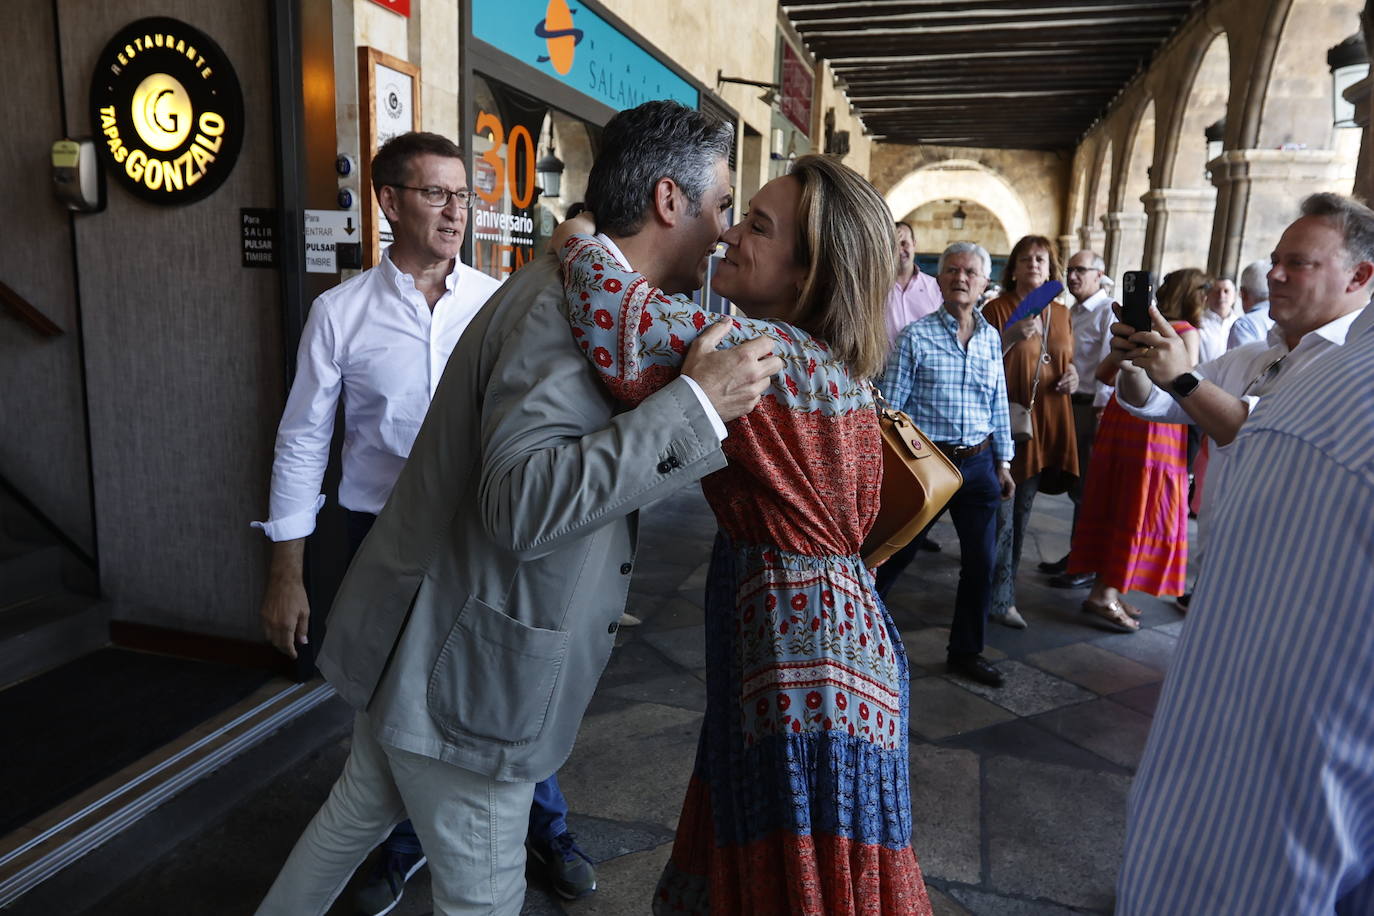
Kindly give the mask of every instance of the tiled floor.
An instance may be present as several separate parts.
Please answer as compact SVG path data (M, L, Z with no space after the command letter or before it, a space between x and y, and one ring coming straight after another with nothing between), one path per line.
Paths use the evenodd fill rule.
M990 655L1007 676L1007 686L995 691L944 673L944 644L958 567L957 539L947 522L933 532L944 552L922 555L892 593L891 612L903 630L912 665L911 755L915 845L939 914L1046 914L1110 912L1123 839L1125 798L1146 738L1160 683L1182 626L1168 601L1138 595L1131 599L1146 612L1138 635L1109 635L1076 609L1085 593L1049 589L1034 564L1066 552L1071 507L1063 497L1039 497L1020 579L1019 608L1031 626L1022 632L989 625ZM556 901L534 878L524 913L642 916L669 849L691 764L704 702L701 593L714 525L696 489L647 511L629 610L643 618L643 627L621 630L618 646L582 727L576 750L559 775L573 811L571 823L582 845L599 864L600 890L575 904ZM298 833L323 798L347 751L343 715L317 751L156 861L89 912L113 915L151 912L248 913L253 907ZM427 874L413 880L397 916L429 913ZM188 908L167 907L175 900L195 902ZM351 912L341 901L331 913Z

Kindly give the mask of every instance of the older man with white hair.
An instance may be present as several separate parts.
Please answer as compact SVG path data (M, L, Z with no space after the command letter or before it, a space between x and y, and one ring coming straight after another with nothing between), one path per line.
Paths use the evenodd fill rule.
M998 502L1013 497L1015 487L1009 470L1013 453L1000 334L976 308L991 271L990 255L980 246L965 241L951 244L940 257L938 279L944 307L907 326L898 337L881 387L890 403L909 413L915 422L958 467L964 481L947 506L960 541L960 573L947 653L948 670L983 684L1000 688L1004 675L982 656L986 624L991 601ZM879 566L875 575L878 592L884 598L917 549L914 541Z
M1265 340L1274 323L1269 313L1269 286L1267 277L1271 264L1266 260L1255 260L1242 271L1239 293L1244 312L1232 325L1227 341L1227 349L1234 349L1249 343Z

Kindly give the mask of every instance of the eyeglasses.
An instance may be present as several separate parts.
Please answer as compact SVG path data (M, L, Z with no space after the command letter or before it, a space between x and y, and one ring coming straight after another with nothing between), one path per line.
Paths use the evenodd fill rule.
M1242 392L1242 397L1249 395L1261 397L1271 392L1275 381L1283 364L1289 353L1285 353L1271 362L1249 382Z
M1066 274L1085 274L1089 272L1101 272L1097 269L1089 266L1070 266L1065 269Z
M399 185L391 185L391 187L416 191L425 203L436 208L446 207L451 199L456 199L460 207L464 209L470 209L473 204L473 195L469 189L451 190L435 186L418 187Z

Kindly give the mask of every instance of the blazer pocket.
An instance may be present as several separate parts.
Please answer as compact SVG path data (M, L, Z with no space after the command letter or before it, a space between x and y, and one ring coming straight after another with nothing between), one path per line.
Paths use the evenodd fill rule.
M440 652L428 682L427 703L431 716L444 731L511 743L532 740L541 730L567 650L568 636L566 632L530 627L471 596L461 609Z

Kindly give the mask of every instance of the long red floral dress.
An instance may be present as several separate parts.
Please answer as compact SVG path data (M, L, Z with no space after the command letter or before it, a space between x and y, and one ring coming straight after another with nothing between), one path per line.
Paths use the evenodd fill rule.
M1187 426L1150 422L1127 413L1113 394L1104 410L1094 442L1078 520L1071 545L1068 573L1095 572L1103 583L1124 592L1136 590L1155 595L1175 595L1184 593L1187 562ZM1179 334L1195 329L1188 322L1176 321L1171 324Z
M932 913L912 846L908 756L908 667L899 633L879 599L857 552L876 514L881 472L880 439L870 387L834 359L825 343L786 323L736 319L727 345L765 334L775 339L786 366L753 412L730 423L723 447L730 464L703 480L703 489L721 527L712 555L706 596L707 710L673 852L655 893L653 912L756 916L866 916ZM633 405L677 377L688 344L711 318L686 299L670 298L628 269L598 239L575 235L561 251L571 331L615 398Z

